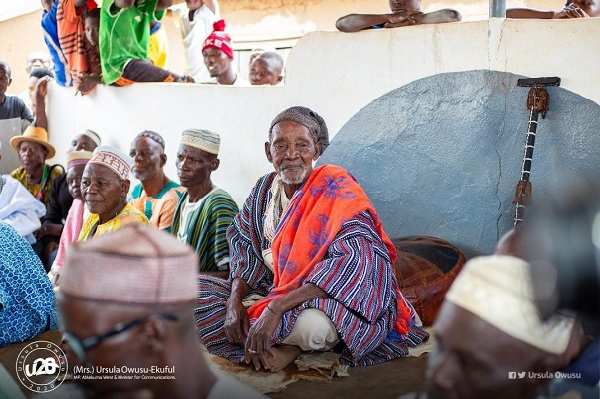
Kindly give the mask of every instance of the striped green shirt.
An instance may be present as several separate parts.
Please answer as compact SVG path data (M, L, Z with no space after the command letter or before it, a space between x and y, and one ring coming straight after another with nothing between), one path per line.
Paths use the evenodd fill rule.
M229 261L229 249L226 237L226 231L238 211L237 205L231 196L223 190L215 188L201 200L187 216L186 220L182 220L182 215L185 207L188 202L188 192L184 194L180 200L175 211L171 232L181 240L194 248L199 258L199 271L210 271L227 270ZM180 233L180 225L184 227Z

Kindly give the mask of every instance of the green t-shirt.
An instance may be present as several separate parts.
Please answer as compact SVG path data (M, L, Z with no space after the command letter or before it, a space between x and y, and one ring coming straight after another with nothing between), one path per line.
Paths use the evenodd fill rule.
M137 0L132 7L124 9L119 8L114 5L114 0L103 0L101 11L99 37L99 47L101 59L102 77L104 84L112 84L120 78L127 62L134 59L147 59L149 45L150 25L151 20L159 21L163 16L165 11L155 11L158 0Z

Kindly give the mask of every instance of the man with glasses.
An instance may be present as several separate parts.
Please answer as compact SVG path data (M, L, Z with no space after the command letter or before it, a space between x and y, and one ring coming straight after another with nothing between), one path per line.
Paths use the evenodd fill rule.
M63 336L69 348L68 361L75 374L76 381L84 383L87 397L220 398L264 398L260 394L233 378L211 371L203 356L193 316L193 310L196 297L197 261L195 253L187 246L166 233L146 226L130 225L115 232L83 242L74 243L69 248L62 276L61 289L57 301L62 321ZM92 378L80 378L81 365L87 374L92 374Z

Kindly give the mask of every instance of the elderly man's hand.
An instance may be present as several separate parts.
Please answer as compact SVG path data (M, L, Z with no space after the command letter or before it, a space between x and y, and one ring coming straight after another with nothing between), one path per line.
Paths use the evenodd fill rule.
M244 346L249 329L249 320L247 312L241 301L231 298L227 303L227 311L224 326L225 333L230 343L235 345Z
M245 348L245 361L247 365L252 362L256 370L260 370L261 366L266 370L270 370L271 368L276 366L271 344L271 339L281 320L281 314L274 312L266 307L261 315L250 329L247 337Z

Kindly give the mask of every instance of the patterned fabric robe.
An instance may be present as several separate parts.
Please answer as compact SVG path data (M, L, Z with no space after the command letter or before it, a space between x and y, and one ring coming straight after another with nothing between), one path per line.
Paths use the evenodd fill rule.
M145 215L133 207L129 204L125 204L127 205L112 219L103 224L99 224L99 214L92 214L88 217L84 223L77 241L84 241L92 237L98 236L118 230L125 225L135 223L148 224L148 220Z
M0 348L12 343L25 341L48 329L54 329L58 327L58 321L53 290L49 280L46 276L43 265L29 244L9 225L0 221L0 267L2 271L0 275L0 301L2 305L0 309Z
M229 249L226 237L226 232L238 210L238 206L230 195L222 189L215 188L201 200L198 208L188 216L187 222L181 220L182 209L188 197L188 192L184 193L178 204L173 217L173 222L171 233L177 236L181 223L187 223L186 228L185 242L194 248L199 258L199 271L209 271L226 270L229 262Z
M237 362L243 361L244 353L243 348L229 344L223 329L227 303L233 279L240 278L247 282L251 289L251 293L267 297L248 309L251 325L259 316L269 300L307 283L313 283L330 295L323 299L311 299L284 313L281 322L272 338L272 345L281 342L291 331L299 314L306 308L320 309L331 319L345 345L341 362L352 365L375 364L408 354L407 345L413 346L428 339L428 333L414 325L414 310L397 290L391 254L395 253L370 202L353 178L342 168L326 165L316 169L291 200L275 234L273 245L265 239L263 231L265 211L271 198L271 188L275 173L264 176L258 182L228 232L231 257L231 271L229 281L202 276L199 281L199 295L195 312L197 325L204 343L210 352ZM273 250L275 274L263 264L262 251L268 248ZM328 219L328 215L346 215L350 209L349 217ZM327 215L320 212L329 209Z

